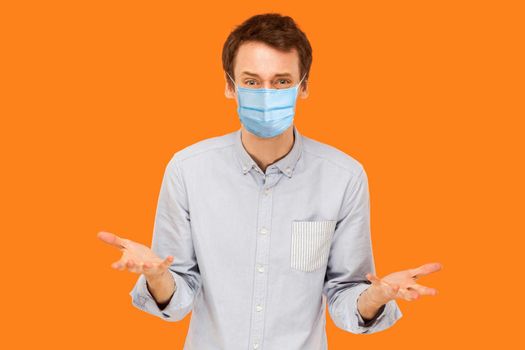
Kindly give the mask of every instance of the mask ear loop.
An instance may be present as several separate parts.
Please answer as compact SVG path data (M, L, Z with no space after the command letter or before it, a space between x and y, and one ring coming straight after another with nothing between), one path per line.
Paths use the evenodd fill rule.
M230 76L228 72L226 72L226 73L232 82L233 82L235 90L237 91L237 86L235 82L231 76Z
M306 72L303 76L303 77L300 81L297 86L298 88L299 89L301 85L301 84L306 76Z

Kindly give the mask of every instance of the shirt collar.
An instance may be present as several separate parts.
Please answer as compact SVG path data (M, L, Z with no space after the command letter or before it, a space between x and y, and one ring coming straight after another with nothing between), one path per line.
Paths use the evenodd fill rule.
M276 167L287 176L291 178L297 163L302 153L303 147L303 141L302 136L298 131L294 123L293 125L294 141L292 148L285 157L270 165L269 168ZM262 172L262 171L243 146L241 137L242 129L241 127L235 134L235 150L239 160L240 160L240 165L241 171L245 174L253 168L257 169Z

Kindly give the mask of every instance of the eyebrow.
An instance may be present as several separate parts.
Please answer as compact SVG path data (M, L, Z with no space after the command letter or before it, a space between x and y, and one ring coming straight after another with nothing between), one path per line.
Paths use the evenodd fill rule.
M291 77L292 75L290 73L286 72L284 73L278 73L273 76L275 77ZM258 74L246 71L241 72L241 74L257 77L261 77Z

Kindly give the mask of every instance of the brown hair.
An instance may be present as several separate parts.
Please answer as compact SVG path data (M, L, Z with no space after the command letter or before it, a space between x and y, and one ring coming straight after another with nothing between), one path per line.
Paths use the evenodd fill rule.
M288 16L283 16L277 13L269 13L263 14L255 15L246 20L232 31L223 45L222 57L223 69L234 78L233 69L235 59L238 49L242 43L249 41L259 41L282 51L288 52L295 48L298 52L300 63L300 76L306 75L302 83L305 88L307 81L312 61L312 48L304 32L300 29L292 18ZM225 75L226 79L232 89L234 89L233 82Z

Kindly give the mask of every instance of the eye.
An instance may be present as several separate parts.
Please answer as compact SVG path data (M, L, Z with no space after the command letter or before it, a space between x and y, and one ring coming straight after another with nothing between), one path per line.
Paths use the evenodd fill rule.
M248 79L250 80L246 80L244 83L244 84L249 86L253 86L257 83L256 80L252 79Z
M288 79L277 79L274 84L275 87L278 88L287 88L291 86L291 81Z

